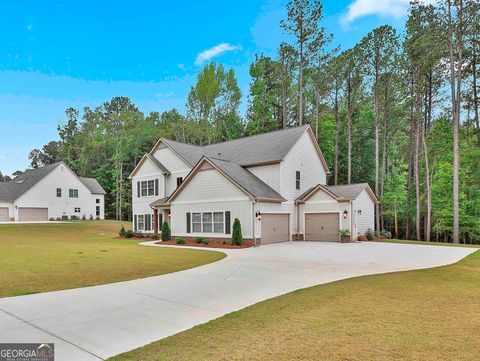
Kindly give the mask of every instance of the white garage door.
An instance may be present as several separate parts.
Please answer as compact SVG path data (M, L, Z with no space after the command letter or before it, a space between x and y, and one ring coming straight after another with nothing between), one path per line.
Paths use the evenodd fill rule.
M7 208L2 208L4 207L0 208L0 221L2 222L9 221L9 209Z
M267 244L280 242L284 242L289 240L289 214L261 214L261 244Z
M339 241L339 213L305 213L305 241Z
M20 208L19 209L19 221L47 221L48 219L48 208L26 208L22 207Z

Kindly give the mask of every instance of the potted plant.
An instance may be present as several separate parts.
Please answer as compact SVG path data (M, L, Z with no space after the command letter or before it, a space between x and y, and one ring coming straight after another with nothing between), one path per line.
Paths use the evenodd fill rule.
M340 237L340 242L342 243L346 243L351 242L350 230L348 229L344 229L339 231Z

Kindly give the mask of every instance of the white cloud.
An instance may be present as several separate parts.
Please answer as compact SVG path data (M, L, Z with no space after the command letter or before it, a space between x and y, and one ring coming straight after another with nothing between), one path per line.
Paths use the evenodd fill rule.
M342 25L347 26L356 19L366 16L375 15L382 17L391 17L398 19L406 15L408 11L410 0L354 0L348 7L347 11L342 15L341 19ZM423 0L424 3L434 3L439 0Z
M232 45L228 43L222 43L203 51L197 55L195 62L195 65L201 65L207 61L211 60L212 58L217 57L222 54L229 51L233 51L238 49L241 47L233 45Z

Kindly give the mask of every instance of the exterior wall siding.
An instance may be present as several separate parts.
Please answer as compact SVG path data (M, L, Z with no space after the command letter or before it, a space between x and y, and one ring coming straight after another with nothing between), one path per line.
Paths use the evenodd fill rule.
M359 195L353 202L353 211L355 216L354 221L355 219L356 229L355 236L364 235L369 228L373 230L374 228L374 220L375 204L370 196L366 190L363 190ZM358 214L358 210L361 210L361 214Z
M59 165L31 188L17 199L14 203L15 208L14 213L15 220L19 220L18 208L24 207L39 208L48 208L48 218L56 218L64 216L76 216L80 218L84 216L89 219L91 214L94 219L96 216L96 198L101 199L101 210L104 210L103 195L99 195L91 194L90 190L65 166ZM69 198L69 189L78 189L78 198ZM62 197L56 197L56 188L62 188ZM80 213L75 213L73 209L77 207L80 207ZM105 218L101 211L100 219Z
M273 189L279 193L281 192L280 187L280 164L273 164L269 165L257 166L247 168L250 172L256 176Z
M326 172L308 133L304 133L290 151L285 158L280 164L280 194L291 203L310 188L318 184L326 184ZM296 171L300 171L300 189L296 190Z
M231 211L231 226L233 229L233 222L235 218L239 218L242 228L242 233L245 238L250 238L252 233L251 221L252 219L251 201L245 194L219 172L214 169L209 169L197 173L190 181L188 185L171 203L171 224L172 236L207 237L213 238L217 237L226 238L231 238L231 234L217 233L187 233L186 224L186 212Z

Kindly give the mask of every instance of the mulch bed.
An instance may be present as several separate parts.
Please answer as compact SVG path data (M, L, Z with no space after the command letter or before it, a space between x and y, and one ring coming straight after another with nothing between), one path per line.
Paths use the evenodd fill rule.
M241 246L228 244L216 243L210 243L206 245L197 243L194 241L189 241L187 240L185 244L178 244L174 241L172 240L170 241L164 241L156 242L156 244L163 245L187 246L190 246L202 248L206 248L229 249L240 249L249 248L253 246L253 242L251 241L244 241L242 245Z

